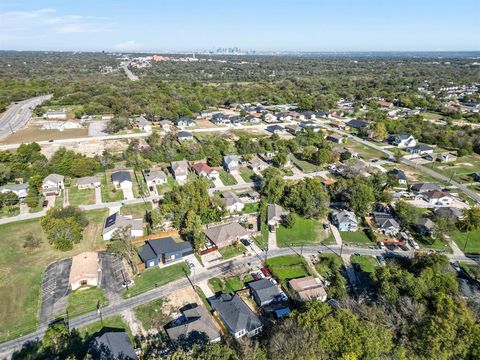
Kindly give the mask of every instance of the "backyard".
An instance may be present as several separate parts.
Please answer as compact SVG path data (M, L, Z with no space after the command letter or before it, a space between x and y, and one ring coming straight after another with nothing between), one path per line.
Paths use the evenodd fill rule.
M344 231L340 232L340 234L344 243L349 245L362 246L366 247L370 246L375 245L375 243L371 241L362 229L355 232Z
M246 183L247 182L251 182L253 181L256 174L255 175L254 171L249 168L245 167L241 167L240 170L240 175Z
M167 183L159 185L156 186L158 194L161 195L171 191L176 184L176 182L174 178L172 176L168 175L167 178Z
M156 267L147 269L140 272L133 278L135 285L126 290L122 294L123 298L129 298L145 292L157 287L179 279L190 274L190 270L184 261L177 264L171 265L161 268Z
M293 228L287 228L281 225L276 229L277 245L281 247L308 245L315 245L324 242L333 242L333 237L330 232L330 230L324 230L320 221L313 219L306 219L298 216Z
M244 206L244 210L243 208L242 213L247 214L257 212L259 208L259 203L246 203Z
M102 180L101 186L102 200L104 202L110 202L119 201L123 200L124 197L123 192L121 189L119 190L114 187L112 182L111 181L111 172L106 172L103 174L99 174L99 176Z

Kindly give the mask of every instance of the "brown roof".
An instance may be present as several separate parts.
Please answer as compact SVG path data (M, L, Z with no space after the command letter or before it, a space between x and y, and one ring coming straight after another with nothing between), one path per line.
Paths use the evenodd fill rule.
M197 174L204 172L208 174L212 172L213 170L208 164L204 163L197 163L193 165L193 168Z
M289 283L290 287L296 292L301 300L309 300L326 296L326 292L324 288L320 279L310 276L299 278L290 280Z
M88 279L97 279L99 267L99 261L97 252L84 252L73 257L72 262L69 279L69 283L75 283L81 280Z
M425 196L432 199L439 199L445 197L450 197L450 194L446 192L437 190L431 190L433 191L428 191L424 193Z

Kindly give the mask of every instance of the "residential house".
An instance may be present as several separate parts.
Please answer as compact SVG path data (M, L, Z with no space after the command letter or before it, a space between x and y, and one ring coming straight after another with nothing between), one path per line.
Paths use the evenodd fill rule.
M245 117L245 121L248 123L256 124L261 123L261 118L257 116L249 115Z
M114 118L114 114L102 114L101 119L102 120L112 120Z
M234 338L240 338L244 336L251 337L259 334L262 330L263 326L259 319L238 295L228 294L222 294L219 296L210 300L212 309L218 314L218 316L229 332Z
M223 157L223 165L226 171L230 172L231 173L238 173L239 169L239 157L236 155L228 155Z
M225 114L221 113L215 113L217 114L213 114L212 119L210 120L213 124L218 125L230 125L231 123L230 119L225 116Z
M279 125L270 125L265 129L273 134L278 134L276 135L283 134L285 132L285 128Z
M171 167L173 175L176 181L181 184L187 181L188 171L188 163L185 159L180 161L172 161L171 163Z
M441 187L438 185L434 183L415 183L410 186L411 191L419 193L421 193L429 191L437 191L441 190Z
M400 230L400 226L398 223L390 214L381 212L374 212L374 218L377 225L380 231L386 235L390 236L394 236L397 235Z
M94 176L84 176L86 177L82 177L77 180L77 188L80 189L93 189L97 188L101 186L101 181L98 177Z
M231 191L227 191L222 193L222 200L225 205L226 210L231 213L238 212L242 211L245 205L244 204L238 196L238 195Z
M303 302L314 300L327 301L327 295L322 283L321 279L311 276L293 279L289 281L289 286L292 290L297 300Z
M170 237L164 237L146 241L145 244L140 247L138 251L140 257L146 268L154 267L160 264L167 264L171 262L180 260L186 256L193 254L193 249L190 243L186 241L176 241Z
M326 137L327 141L328 140L335 143L343 143L344 139L343 135L331 134Z
M290 113L286 112L280 112L276 114L276 119L281 122L288 121L292 120L292 117Z
M102 331L90 341L88 352L89 356L93 359L125 360L136 360L137 358L128 334L124 331L117 331L119 330L112 331L108 330Z
M285 130L290 133L294 135L295 135L301 131L302 130L298 125L294 124L289 124L285 126Z
M430 190L432 191L427 191L422 193L423 198L431 205L440 206L449 206L453 203L453 199L450 194L444 191L434 190Z
M394 169L389 171L388 170L387 174L394 177L398 182L398 184L403 185L407 185L407 178L404 172L405 171L403 171L399 169Z
M416 147L417 143L416 139L411 135L400 134L402 135L397 135L393 140L393 145L397 146L399 148Z
M145 171L144 172L144 176L148 187L165 184L167 183L168 179L167 175L161 170L147 170Z
M341 211L333 214L333 217L335 225L337 226L340 231L345 231L356 232L358 229L358 221L356 215L351 211L343 210Z
M66 111L58 110L49 110L44 114L44 118L49 119L54 119L65 120L67 117L67 113Z
M380 107L384 109L389 109L394 107L392 106L394 106L392 102L389 102L385 100L378 100L377 102Z
M115 188L120 189L127 189L132 188L132 181L130 173L130 171L116 171L111 174L111 179L113 184Z
M165 132L169 132L173 130L174 124L171 120L161 120L159 123L160 126Z
M310 111L304 111L300 112L301 119L305 119L307 120L311 119L315 119L316 117L315 113Z
M201 177L206 177L212 180L217 180L219 177L219 172L205 163L201 162L193 165L193 168L196 174Z
M277 118L274 114L270 113L266 113L264 114L263 115L263 120L267 123L274 123L278 122Z
M177 140L180 141L180 142L193 140L193 136L190 132L184 131L179 131L176 136L177 136Z
M86 252L73 256L69 275L69 285L71 290L74 291L84 286L98 286L98 281L100 274L100 264L99 257L97 252L91 251L93 252Z
M268 168L269 166L269 164L268 164L257 156L253 156L249 163L249 166L253 171L258 172L262 171Z
M436 159L438 161L444 163L452 162L457 160L457 154L452 152L444 152L446 153L439 154Z
M368 127L369 125L369 123L367 122L355 119L352 119L346 124L350 127L358 130L362 130Z
M418 221L415 225L421 235L431 235L435 229L436 225L431 219L424 217Z
M192 127L196 126L196 122L193 120L187 117L182 117L177 120L177 127Z
M405 150L413 155L419 155L421 156L434 153L434 149L431 147L427 145L423 144L418 144L418 145L405 148L407 149Z
M309 129L314 132L318 132L321 131L321 127L318 123L311 121L301 121L299 125L303 130L303 131L307 131L305 130Z
M206 239L209 244L218 248L224 247L232 244L244 239L248 239L250 235L248 231L242 226L237 222L231 222L225 224L217 225L209 227L205 230Z
M346 126L345 122L338 120L331 120L330 123L331 126L335 128L341 129L342 130L346 130L347 124Z
M284 209L280 206L276 204L268 204L267 207L267 224L269 225L269 229L270 233L275 231L277 226L281 223L284 217L290 213Z
M44 179L42 183L43 194L44 196L51 195L58 195L63 188L64 190L64 176L62 175L55 174L51 174L44 178Z
M463 217L463 211L460 209L452 207L439 207L434 210L435 214L435 216L438 216L456 220L461 220Z
M105 221L102 233L103 240L110 240L115 231L122 228L130 228L130 237L136 237L143 236L143 219L133 219L130 217L121 215L119 212L117 212L108 216Z
M211 316L203 307L196 304L187 306L185 309L182 309L182 316L174 321L172 325L166 328L166 332L171 341L175 344L187 348L196 343L203 344L206 342L215 343L221 341L221 335L214 322Z
M145 132L150 133L152 132L152 123L143 116L142 116L135 118L135 123L139 129Z
M258 306L263 306L268 305L275 301L280 297L280 293L276 285L269 279L264 279L266 278L251 282L247 285L250 289L250 293L252 297Z
M11 184L5 185L0 187L0 193L5 193L12 192L20 199L24 199L28 194L28 189L29 187L28 183L23 183L21 184Z

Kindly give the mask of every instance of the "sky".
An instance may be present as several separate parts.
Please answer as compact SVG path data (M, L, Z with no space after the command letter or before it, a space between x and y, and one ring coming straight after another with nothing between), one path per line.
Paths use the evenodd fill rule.
M189 51L211 50L226 47L238 47L245 50L269 51L480 51L480 0L375 0L143 0L0 0L0 50L52 50L148 52Z

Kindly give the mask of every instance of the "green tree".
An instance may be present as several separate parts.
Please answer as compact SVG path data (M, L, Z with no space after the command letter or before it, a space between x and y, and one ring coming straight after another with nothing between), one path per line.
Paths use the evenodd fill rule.
M398 200L395 205L395 211L396 215L400 222L404 225L412 225L416 223L419 219L421 215L421 210L418 208L402 200Z
M132 241L131 232L131 227L129 226L118 228L112 235L111 241L107 245L107 252L111 254L115 255L125 260L129 266L133 274L135 274L138 272L137 261L138 254L135 246Z

